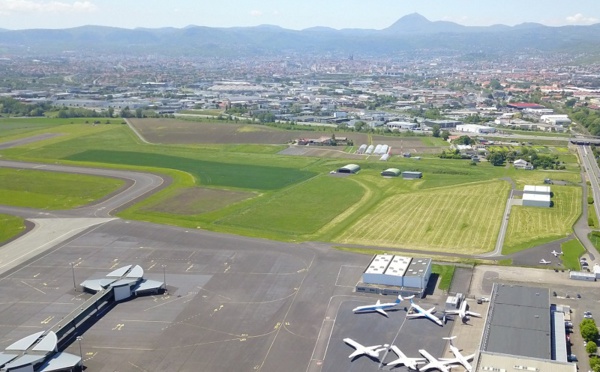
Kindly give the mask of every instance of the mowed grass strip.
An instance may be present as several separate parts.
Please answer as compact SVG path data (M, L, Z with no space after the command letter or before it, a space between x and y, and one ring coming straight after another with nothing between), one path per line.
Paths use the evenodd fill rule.
M150 153L138 152L90 150L66 157L65 160L81 161L138 166L147 166L180 170L192 174L200 184L262 190L273 190L282 188L313 177L315 173L296 169L258 165L226 163Z
M581 188L574 186L562 186L552 185L554 207L550 208L534 207L513 206L511 210L511 214L505 240L503 254L510 254L541 244L564 237L572 232L572 227L581 213Z
M74 174L50 172L35 170L20 170L4 168L0 168L0 204L13 206L55 210L76 208L90 203L107 195L117 190L124 185L124 181L118 179Z
M459 186L455 186L393 196L386 199L335 240L347 244L371 245L473 254L483 253L493 249L497 236L510 184L502 181L492 181Z
M364 191L361 186L349 179L325 176L320 176L275 194L256 203L246 209L217 221L217 223L239 227L289 234L296 236L314 233L329 222L361 199Z
M24 219L10 215L0 214L0 226L3 226L0 230L0 244L1 244L23 232L25 228Z

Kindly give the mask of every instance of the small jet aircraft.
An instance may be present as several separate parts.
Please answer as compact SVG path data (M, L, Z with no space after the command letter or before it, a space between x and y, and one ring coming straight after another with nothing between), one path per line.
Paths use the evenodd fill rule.
M453 345L452 340L456 338L456 336L448 337L443 339L450 340L450 350L455 357L454 359L441 359L445 362L450 362L454 364L460 363L468 372L472 372L473 368L469 361L473 361L475 354L463 355L457 347Z
M562 255L565 253L561 251L559 252L555 251L557 250L553 250L551 253L556 257L560 256L558 255Z
M381 351L387 350L389 346L388 344L371 346L365 346L349 338L346 338L342 340L350 346L356 349L353 353L349 355L349 359L363 355L366 355L375 359L379 359L379 355Z
M548 260L548 261L544 259L542 259L538 262L541 264L549 264L552 262Z
M391 366L391 367L399 365L403 365L410 369L414 370L418 370L418 364L426 362L424 358L409 358L396 346L392 344L391 349L398 357L398 359L392 361L386 364L386 366Z
M469 311L467 309L468 304L466 299L464 299L461 304L460 308L456 310L446 310L446 314L454 315L458 315L463 321L467 321L471 316L480 317L481 317L481 314L475 312Z
M419 371L438 370L442 372L450 372L450 368L449 365L453 364L453 362L435 358L424 349L419 349L419 353L427 359L428 364L423 366L419 367Z
M442 319L441 319L434 315L435 311L435 307L431 308L432 309L425 310L421 307L415 303L414 303L412 299L410 301L411 305L411 309L413 309L412 313L409 312L406 316L408 318L419 318L423 317L427 318L431 320L442 327L446 320L445 312Z
M401 303L404 299L400 294L395 302L387 303L382 303L378 299L376 304L370 305L360 306L353 309L353 312L356 313L377 312L387 317L389 317L385 310L389 310L392 309ZM405 298L408 299L412 299L413 296Z

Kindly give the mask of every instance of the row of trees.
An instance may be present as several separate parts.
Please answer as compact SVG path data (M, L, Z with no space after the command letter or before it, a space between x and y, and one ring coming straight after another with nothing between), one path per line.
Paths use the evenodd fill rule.
M557 155L551 155L539 154L533 149L528 149L527 147L523 147L518 151L515 150L511 151L494 151L489 154L487 158L492 165L498 166L502 165L506 162L514 162L517 158L521 158L530 162L535 168L560 170L565 169L564 164L560 162Z
M591 356L590 359L590 365L591 369L595 372L600 372L600 358L596 357L597 349L597 341L599 336L599 332L595 322L593 319L586 319L581 322L579 326L582 337L586 342L586 353Z
M568 110L570 116L572 120L584 126L591 134L596 136L600 135L600 110L591 109L587 107L574 107L568 108L570 106L567 106Z
M43 102L31 104L21 102L10 97L0 97L0 114L18 116L43 116L46 111L51 109L52 107L49 103Z

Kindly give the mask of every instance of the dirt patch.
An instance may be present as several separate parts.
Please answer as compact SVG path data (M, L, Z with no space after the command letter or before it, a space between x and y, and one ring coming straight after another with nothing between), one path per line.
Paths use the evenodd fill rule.
M248 124L220 123L196 122L171 119L129 119L130 122L145 139L152 143L175 144L285 144L300 138L310 138L331 137L331 131L305 131L283 130L262 125ZM361 133L353 133L335 132L336 137L348 137L356 143L366 143L368 135Z
M205 213L223 208L231 204L245 200L254 197L256 194L248 192L241 192L224 190L220 190L204 188L192 188L182 190L176 195L157 204L143 209L147 211L185 215L195 215Z

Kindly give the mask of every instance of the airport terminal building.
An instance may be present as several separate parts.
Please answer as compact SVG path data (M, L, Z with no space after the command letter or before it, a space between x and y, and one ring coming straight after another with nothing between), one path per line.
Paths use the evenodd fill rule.
M401 294L414 294L422 296L426 289L431 275L432 261L428 258L414 258L402 256L385 254L375 255L363 273L361 281L356 285L356 292L365 292L394 295Z

